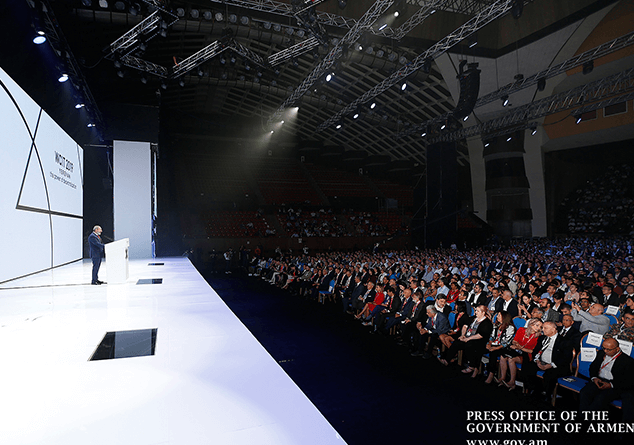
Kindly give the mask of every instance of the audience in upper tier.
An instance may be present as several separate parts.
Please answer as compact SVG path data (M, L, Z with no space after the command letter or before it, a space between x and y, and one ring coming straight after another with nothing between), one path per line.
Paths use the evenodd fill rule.
M524 388L549 401L559 377L572 374L573 351L579 351L582 336L592 333L626 342L634 341L634 244L631 240L570 238L555 241L539 240L528 241L494 251L479 249L463 251L449 249L379 252L330 252L311 255L279 255L276 259L253 258L248 271L295 293L323 302L328 299L340 301L345 312L352 314L373 332L393 336L400 345L408 346L412 355L428 359L435 355L446 366L462 359L463 372L474 378L481 372L482 355L488 355L486 384L496 382L514 391L520 368ZM623 397L623 413L633 410L626 393Z

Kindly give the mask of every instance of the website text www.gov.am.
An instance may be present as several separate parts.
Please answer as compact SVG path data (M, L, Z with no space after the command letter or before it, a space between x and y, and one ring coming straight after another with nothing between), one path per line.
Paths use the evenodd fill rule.
M473 440L466 440L467 445L547 445L548 441L546 440L530 440L520 439L508 440L486 439L477 439Z

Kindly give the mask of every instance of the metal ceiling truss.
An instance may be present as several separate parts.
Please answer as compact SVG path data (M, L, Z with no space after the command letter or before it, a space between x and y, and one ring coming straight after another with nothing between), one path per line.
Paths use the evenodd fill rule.
M401 39L419 25L430 16L443 6L451 1L446 0L434 0L422 2L421 8L415 13L398 28L394 30L388 27L383 31L388 31L383 35L386 37L395 39L400 41Z
M509 96L514 93L537 84L543 79L543 81L556 76L576 67L583 65L633 44L634 44L634 32L632 32L605 43L556 65L532 75L526 78L520 79L480 98L476 102L474 109L500 99L505 96ZM422 123L416 125L397 135L398 138L418 133L449 118L450 113L448 113Z
M181 76L205 62L220 54L228 49L229 49L227 42L221 42L222 39L214 42L180 62L174 69L171 77L175 78Z
M141 59L130 54L122 56L119 60L119 62L127 67L137 70L145 72L165 79L170 78L170 70L160 65Z
M442 3L444 3L439 9L450 12L470 15L474 15L478 14L495 2L492 0L450 0ZM428 2L425 0L406 0L406 3L410 5L425 6L423 5Z
M575 56L559 64L505 86L496 91L482 97L476 102L475 108L479 107L526 88L537 84L541 78L545 80L556 76L576 67L580 66L633 44L634 44L634 31L596 47L581 54Z
M417 70L424 67L427 69L431 66L431 61L436 58L461 41L474 33L489 23L507 13L511 8L515 0L497 0L496 2L450 34L419 55L410 63L404 66L400 69L358 98L329 119L321 124L317 129L318 132L322 131L353 111L358 106L366 102L382 93ZM526 4L533 0L525 0Z
M319 46L321 42L315 37L313 36L288 48L284 50L278 52L268 57L268 64L271 66L275 66L295 57L297 57Z
M634 67L622 72L572 89L517 108L512 112L498 118L473 126L444 134L438 134L428 138L428 143L443 142L448 142L477 136L481 134L488 136L489 134L542 117L582 106L591 102L599 101L617 95L628 93L634 89ZM598 103L588 106L588 112L601 107ZM611 103L618 103L624 101L624 96L620 96ZM585 111L581 108L573 113L574 117Z
M359 39L362 33L369 29L376 20L393 4L394 0L377 0L347 34L340 40L336 44L324 58L283 103L269 119L268 124L279 119L285 108L293 104L304 95L309 88L313 85L318 78L322 76L333 66L335 62L342 54L344 46L350 46Z

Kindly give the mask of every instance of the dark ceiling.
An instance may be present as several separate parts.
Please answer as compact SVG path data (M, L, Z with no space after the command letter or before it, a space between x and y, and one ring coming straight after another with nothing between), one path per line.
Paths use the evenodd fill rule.
M101 115L100 125L107 127L113 120L113 103L161 108L161 115L181 115L180 123L199 120L213 124L229 125L237 136L251 138L270 130L270 117L296 91L341 39L364 20L366 12L386 1L356 0L339 10L337 0L316 1L316 21L309 28L300 26L289 1L251 0L162 1L62 0L1 0L2 50L0 64L80 142L94 142L99 130L85 129L85 121ZM355 38L328 71L336 74L329 83L322 74L293 105L300 106L298 116L284 125L274 137L298 138L309 144L337 145L345 149L363 150L372 155L388 155L393 159L425 163L425 141L419 137L393 138L394 133L451 111L456 105L437 66L432 64L427 74L420 69L408 75L406 91L399 90L402 82L384 90L376 97L377 107L372 111L364 104L357 120L345 115L341 130L331 126L318 132L318 127L345 107L395 73L407 67L420 54L483 11L499 5L503 0L409 0L392 3ZM483 57L500 57L586 16L611 2L587 0L526 0L522 16L518 21L508 13L478 30L476 34L451 47L451 52ZM133 42L130 50L112 53L109 46L157 10L167 26L163 37L160 26ZM84 80L71 79L81 96L92 95L81 124L68 110L74 102L71 85L61 88L55 80L59 71L73 65ZM147 74L157 66L171 74L196 53L217 41L234 45L173 78ZM50 45L61 54L30 44L33 16L52 21L59 38ZM419 11L429 10L431 4L436 11L399 39L390 35ZM280 52L303 42L307 45L314 36L323 43L291 59ZM120 56L124 53L148 65L143 70L135 69ZM270 64L271 56L283 58L283 63ZM190 125L189 135L196 138L196 125ZM384 23L390 24L385 32L377 29ZM209 131L200 131L198 137L209 137ZM401 12L398 18L392 17L396 8ZM477 35L477 47L470 47ZM467 162L464 151L460 162Z

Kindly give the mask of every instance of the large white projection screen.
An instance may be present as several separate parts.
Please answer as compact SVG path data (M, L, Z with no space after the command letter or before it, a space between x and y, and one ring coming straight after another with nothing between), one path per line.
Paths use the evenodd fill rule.
M136 259L143 258L152 258L152 183L151 160L151 144L147 142L115 141L113 153L114 161L114 234L116 239L129 238L130 242L129 252L130 258Z
M82 258L83 182L83 149L51 119L4 71L0 68L0 131L3 141L0 151L0 163L2 170L0 177L0 283L65 264Z

